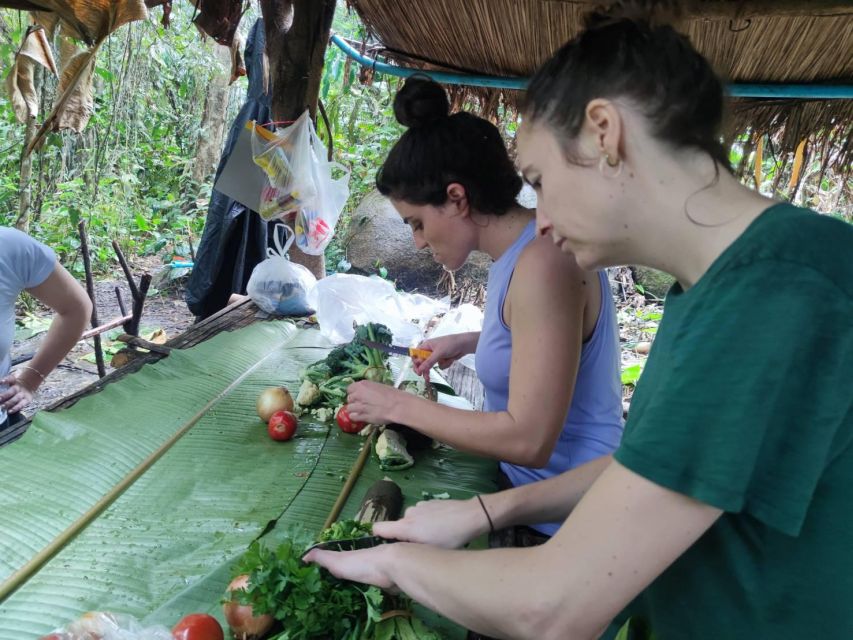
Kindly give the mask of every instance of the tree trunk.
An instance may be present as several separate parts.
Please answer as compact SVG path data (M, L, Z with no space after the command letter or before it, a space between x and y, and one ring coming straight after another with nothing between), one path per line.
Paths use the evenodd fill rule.
M335 0L260 0L265 25L266 47L270 67L272 112L274 121L294 121L306 108L315 117L322 73L324 57L336 4ZM325 275L325 264L323 256L310 256L292 247L291 256L294 262L305 265L318 279Z
M20 163L19 186L19 206L18 217L15 223L16 228L26 233L29 232L31 217L30 213L32 196L32 166L33 154L26 151L38 128L36 113L31 113L27 120ZM36 90L39 97L39 110L41 109L43 93L42 89L43 73L40 65L35 65L34 78Z
M225 47L214 45L217 62L217 68L211 81L203 111L195 158L192 168L192 180L197 184L203 183L215 170L221 153L226 127L226 115L230 93L228 85L231 71L231 58L230 51Z
M30 221L30 206L32 190L31 186L32 166L33 153L26 153L26 150L38 127L35 117L29 117L27 121L23 146L24 152L21 156L19 186L19 208L18 217L15 224L16 228L26 233L29 233Z

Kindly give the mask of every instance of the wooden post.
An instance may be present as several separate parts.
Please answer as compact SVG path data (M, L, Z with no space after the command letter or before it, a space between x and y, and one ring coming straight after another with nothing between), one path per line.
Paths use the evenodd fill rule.
M271 82L271 101L273 121L293 121L307 108L313 117L316 113L325 52L329 38L336 0L260 0L264 23ZM325 264L323 256L309 256L294 247L289 251L292 260L307 267L319 279L325 275Z
M140 321L146 296L152 279L151 275L147 273L141 276L139 286L134 282L133 275L117 241L113 240L112 245L122 268L125 274L131 294L133 303L131 317L123 326L126 333L134 336L138 335ZM119 289L116 287L116 293L122 314L126 315L125 310Z
M81 243L81 252L83 257L87 291L92 303L91 322L93 329L99 326L96 298L93 276L91 266L85 222L81 220L78 225L78 230ZM93 336L98 374L102 379L106 374L103 351L101 341L100 334Z

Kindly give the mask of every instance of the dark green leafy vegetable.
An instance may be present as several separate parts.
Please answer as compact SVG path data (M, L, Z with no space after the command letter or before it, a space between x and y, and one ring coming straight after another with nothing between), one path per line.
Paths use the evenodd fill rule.
M348 344L337 346L323 359L308 366L302 374L303 380L307 380L318 386L322 405L335 408L345 403L346 397L346 388L355 381L368 380L385 383L391 383L391 375L387 363L387 355L375 349L365 346L364 341L370 341L390 345L392 341L392 333L384 325L377 323L368 323L357 327L353 340Z

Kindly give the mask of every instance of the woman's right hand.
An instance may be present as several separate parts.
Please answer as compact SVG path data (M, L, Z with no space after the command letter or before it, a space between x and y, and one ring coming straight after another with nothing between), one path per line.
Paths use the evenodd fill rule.
M425 376L436 363L441 369L445 369L459 359L475 350L479 333L465 333L453 334L425 340L418 345L419 349L428 350L432 352L428 359L413 358L413 367L416 374L420 376Z
M406 510L404 517L400 520L376 522L373 526L373 534L386 538L427 544L450 549L460 548L473 539L488 532L490 528L488 520L477 498L467 500L436 500L422 501Z

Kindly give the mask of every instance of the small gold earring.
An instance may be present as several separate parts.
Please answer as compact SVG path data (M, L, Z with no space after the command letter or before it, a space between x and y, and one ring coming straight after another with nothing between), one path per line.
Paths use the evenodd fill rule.
M618 177L621 173L623 164L621 158L617 157L615 163L608 153L604 153L600 156L600 160L598 168L601 174L608 178L613 178ZM605 170L605 164L610 170L614 171L609 171Z

